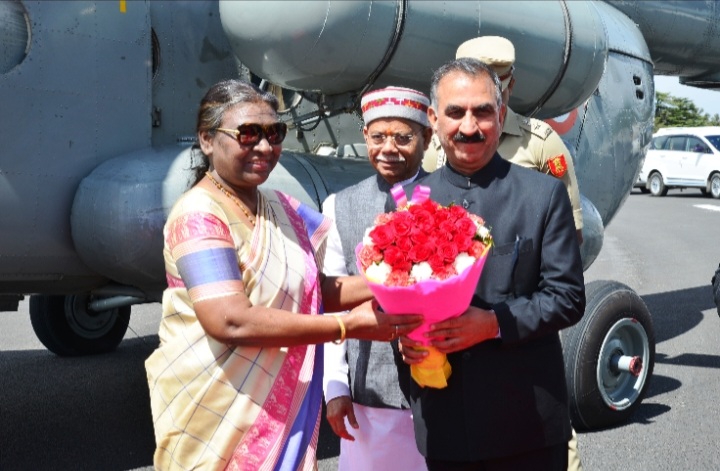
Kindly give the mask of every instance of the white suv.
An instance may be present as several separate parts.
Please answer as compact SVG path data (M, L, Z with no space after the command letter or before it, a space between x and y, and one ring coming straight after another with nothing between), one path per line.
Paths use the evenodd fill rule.
M715 198L720 198L720 127L675 127L660 129L653 137L642 168L634 187L639 188L645 193L649 192L655 196L665 196L669 188L697 188L704 194L709 194Z

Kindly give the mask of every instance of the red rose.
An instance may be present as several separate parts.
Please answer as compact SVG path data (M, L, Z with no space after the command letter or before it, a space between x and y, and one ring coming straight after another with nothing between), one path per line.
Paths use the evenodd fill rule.
M408 211L414 214L417 212L427 212L432 215L437 211L439 207L438 204L429 199L419 204L413 204L408 207Z
M453 205L448 208L452 218L456 220L459 219L466 217L468 213L467 212L462 206L458 205Z
M473 221L468 217L463 217L456 220L455 224L455 228L458 234L466 235L473 238L477 231L477 227Z
M435 245L428 243L416 245L408 252L408 257L411 262L416 263L427 261L435 252Z
M402 263L398 263L397 266L397 270L400 270L405 272L409 274L411 272L412 266L412 262L406 257Z
M436 252L429 257L427 261L430 265L434 273L436 273L443 270L445 266L445 261L442 255Z
M441 232L450 234L450 240L456 231L455 226L455 225L450 219L443 221L439 224L438 228Z
M402 251L407 254L413 248L414 244L409 235L405 236L400 236L396 239L395 244Z
M446 231L439 231L432 233L429 237L429 241L435 244L435 245L439 245L447 242L452 240L452 236L453 236L452 232Z
M428 231L420 228L416 226L411 231L410 237L414 245L423 244L428 242L429 238Z
M387 224L385 225L377 226L370 231L369 235L375 245L382 250L391 244L395 240L395 235L394 228L392 224Z
M446 263L453 263L458 254L458 249L454 242L447 242L437 247L437 253L442 256Z
M473 237L462 234L454 236L453 242L457 248L458 252L467 252L472 245L473 241Z
M384 257L384 261L391 266L393 270L402 270L409 271L411 267L411 263L409 262L405 253L400 249L396 246L392 245L386 248L383 252Z
M418 206L412 206L409 208L419 208L412 212L414 223L414 227L422 230L426 232L430 231L436 223L434 218L432 214L428 211Z
M420 206L424 209L432 214L436 213L439 210L440 206L439 204L429 199L426 199Z
M448 220L450 215L449 211L444 208L439 210L433 215L435 222L435 224L439 226L439 224L443 222Z
M410 234L411 229L415 224L412 216L409 212L405 211L397 212L395 217L391 223L397 236L402 236Z
M409 206L408 205L407 211L414 216L418 213L421 212L427 212L428 210L421 204L414 204Z

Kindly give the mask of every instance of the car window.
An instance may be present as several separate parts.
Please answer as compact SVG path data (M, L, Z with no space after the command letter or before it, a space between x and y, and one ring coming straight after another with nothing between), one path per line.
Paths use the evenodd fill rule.
M687 136L671 136L668 140L668 144L666 147L667 149L675 151L686 151L686 144Z
M705 137L716 150L716 151L720 151L720 135L715 135L717 136L705 136Z
M657 136L652 139L650 149L662 149L667 148L663 146L665 146L668 140L668 136Z
M687 151L697 153L707 153L708 149L701 139L694 137L687 137Z

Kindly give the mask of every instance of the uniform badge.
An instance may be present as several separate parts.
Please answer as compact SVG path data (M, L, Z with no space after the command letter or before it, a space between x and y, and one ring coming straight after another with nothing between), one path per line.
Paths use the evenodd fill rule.
M552 175L558 178L562 178L566 174L567 170L567 164L565 158L563 154L560 154L548 160L548 164L550 171Z

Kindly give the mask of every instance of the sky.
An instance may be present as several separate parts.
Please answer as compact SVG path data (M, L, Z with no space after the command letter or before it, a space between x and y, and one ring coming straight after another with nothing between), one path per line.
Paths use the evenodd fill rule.
M712 116L716 114L720 115L720 90L715 91L702 89L681 85L678 77L660 76L655 76L655 86L656 92L659 91L665 93L669 93L675 97L686 98L692 101L697 107L702 109L704 113L710 114Z

